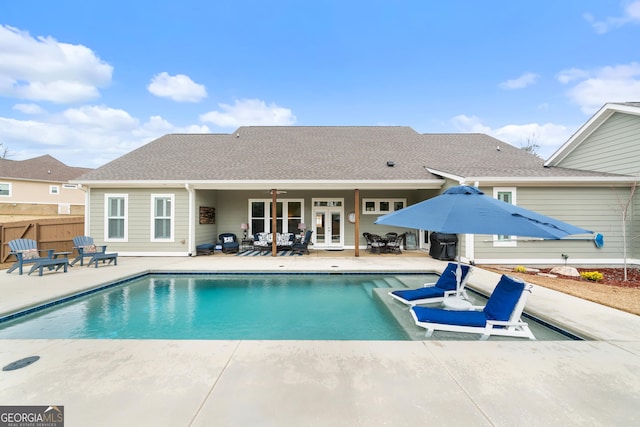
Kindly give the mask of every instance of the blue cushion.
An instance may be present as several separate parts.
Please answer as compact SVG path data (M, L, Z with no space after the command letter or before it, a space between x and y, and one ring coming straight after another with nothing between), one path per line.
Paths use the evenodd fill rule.
M424 322L462 326L483 327L486 325L487 318L485 313L482 311L456 311L425 307L415 306L411 308L419 321Z
M444 290L439 287L432 286L415 289L393 291L392 294L402 298L408 301L413 301L428 298L444 297Z
M483 311L485 312L488 319L503 321L508 321L517 303L520 298L525 286L524 282L518 279L503 275L500 280L489 299Z
M208 243L210 244L201 244L196 246L196 249L199 250L212 250L216 247L214 246L216 245Z
M437 287L447 291L456 290L457 286L456 274L457 264L455 263L449 263L436 283ZM468 273L470 267L467 265L461 265L462 275L461 282Z

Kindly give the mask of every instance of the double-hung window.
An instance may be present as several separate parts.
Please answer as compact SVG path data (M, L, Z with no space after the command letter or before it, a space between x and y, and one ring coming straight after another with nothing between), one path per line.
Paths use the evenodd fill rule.
M495 198L504 202L515 205L516 203L516 187L494 187L493 192ZM493 242L494 246L507 247L513 247L517 246L517 241L514 236L502 235L494 235Z
M6 183L0 182L0 196L11 196L11 183Z
M152 241L173 241L174 237L174 194L153 194L151 197L152 208L151 206L152 218L152 222L151 226L152 230Z
M128 203L128 194L105 194L105 233L104 240L107 242L126 242L128 239L128 217L127 213Z

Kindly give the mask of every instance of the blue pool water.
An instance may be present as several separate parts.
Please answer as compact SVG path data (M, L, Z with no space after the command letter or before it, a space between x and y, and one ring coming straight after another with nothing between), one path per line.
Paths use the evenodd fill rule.
M0 339L30 339L34 338L147 339L348 340L408 340L407 334L372 295L372 288L387 287L418 286L422 283L434 281L435 275L317 275L301 274L297 275L151 275L21 317L0 324Z

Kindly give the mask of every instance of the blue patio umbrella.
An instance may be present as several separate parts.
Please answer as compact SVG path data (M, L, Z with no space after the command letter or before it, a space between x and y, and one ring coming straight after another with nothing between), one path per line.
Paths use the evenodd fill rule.
M534 237L548 239L560 239L569 235L578 234L592 234L593 232L541 214L507 203L486 195L476 187L462 185L450 188L440 195L378 218L374 224L388 225L419 229L451 234L480 234Z

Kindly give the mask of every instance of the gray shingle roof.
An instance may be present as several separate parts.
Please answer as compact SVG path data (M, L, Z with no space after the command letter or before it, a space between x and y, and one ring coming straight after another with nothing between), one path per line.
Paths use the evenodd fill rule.
M4 159L0 159L0 178L4 178L28 180L58 182L66 182L74 179L93 170L88 168L70 167L49 155L46 155L35 158L19 161Z
M82 182L95 181L138 181L277 180L423 180L438 179L427 171L425 167L461 176L523 177L530 176L584 176L590 173L556 168L543 168L543 159L484 134L420 134L411 128L382 126L346 127L325 126L317 127L277 127L253 126L240 128L231 134L173 134L164 136L77 179ZM387 161L394 161L395 167L387 167Z

